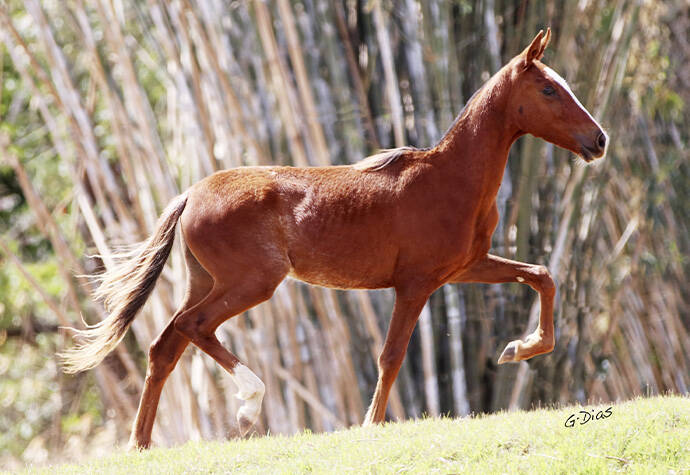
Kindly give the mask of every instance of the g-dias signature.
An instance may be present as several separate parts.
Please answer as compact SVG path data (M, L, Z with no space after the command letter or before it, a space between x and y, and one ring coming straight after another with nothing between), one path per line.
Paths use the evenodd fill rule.
M593 420L600 420L608 418L612 415L612 407L609 407L608 409L596 411L593 409L589 411L584 410L580 410L579 412L571 414L565 421L565 427L570 428L575 426L578 421L579 425L583 425Z

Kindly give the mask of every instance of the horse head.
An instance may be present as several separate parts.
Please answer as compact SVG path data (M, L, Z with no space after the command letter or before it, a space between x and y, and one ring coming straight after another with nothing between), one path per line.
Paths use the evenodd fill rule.
M548 28L545 35L541 30L528 47L511 61L508 66L511 79L510 97L508 103L508 112L521 133L529 133L573 152L588 162L605 155L608 143L608 135L576 97L564 79L552 69L540 61L550 40L551 32Z

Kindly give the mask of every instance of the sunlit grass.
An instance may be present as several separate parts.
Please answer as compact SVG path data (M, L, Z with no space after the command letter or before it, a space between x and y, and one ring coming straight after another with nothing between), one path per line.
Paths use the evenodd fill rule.
M609 417L596 420L596 414L612 406L571 407L507 413L462 419L426 419L366 428L359 427L328 434L303 433L292 437L275 436L225 442L192 442L172 449L155 449L141 453L127 453L120 449L107 458L86 461L81 465L67 465L30 469L27 473L147 473L306 473L602 473L622 471L628 473L690 473L690 399L679 397L654 397L613 405ZM595 418L583 424L580 409L594 414ZM580 417L573 427L566 427L566 422L573 413Z

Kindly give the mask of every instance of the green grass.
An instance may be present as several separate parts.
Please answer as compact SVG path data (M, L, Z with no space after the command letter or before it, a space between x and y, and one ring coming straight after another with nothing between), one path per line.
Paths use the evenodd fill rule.
M107 458L85 461L80 465L66 465L29 469L28 473L119 473L123 474L178 473L393 473L604 473L615 472L638 473L690 473L690 398L674 397L656 397L635 400L613 406L609 418L590 421L583 425L579 421L569 428L564 425L570 415L584 409L595 414L609 406L572 407L507 413L462 419L425 419L365 428L359 427L328 434L303 433L292 437L274 436L224 442L192 442L170 449L155 449L141 453L127 453L120 449Z

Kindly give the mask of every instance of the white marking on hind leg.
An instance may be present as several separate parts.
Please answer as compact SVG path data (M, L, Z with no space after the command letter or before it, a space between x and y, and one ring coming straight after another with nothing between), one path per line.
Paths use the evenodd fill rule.
M237 416L241 434L244 436L255 423L258 419L265 391L265 385L250 369L240 363L233 370L232 376L235 383L238 387L237 398L245 402L238 411Z

